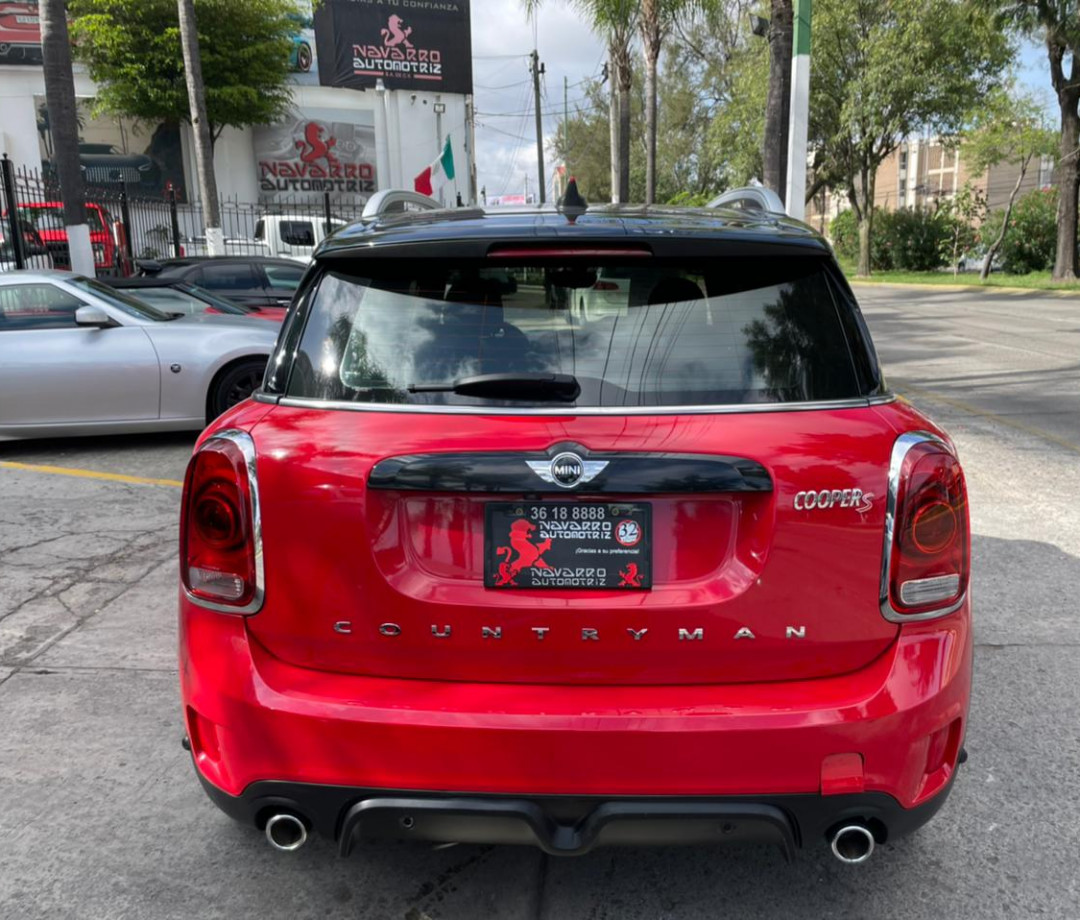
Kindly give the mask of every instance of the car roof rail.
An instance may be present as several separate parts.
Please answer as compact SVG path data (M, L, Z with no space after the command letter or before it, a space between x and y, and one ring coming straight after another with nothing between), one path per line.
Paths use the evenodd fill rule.
M437 210L444 209L445 205L430 197L408 189L385 189L376 193L369 198L364 207L361 216L361 220L370 220L383 215L428 210Z
M710 208L724 207L742 210L786 215L786 209L783 202L777 193L752 179L751 184L747 186L726 191L709 202L706 206Z

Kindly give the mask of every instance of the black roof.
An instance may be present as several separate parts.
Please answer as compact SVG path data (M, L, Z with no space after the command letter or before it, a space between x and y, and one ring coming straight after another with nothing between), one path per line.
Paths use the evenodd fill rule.
M719 208L697 208L603 205L592 208L572 222L552 207L537 209L466 208L395 213L351 224L325 240L316 250L315 259L324 260L358 257L377 247L382 255L392 255L388 248L407 247L410 255L451 258L484 256L492 243L568 244L604 241L609 244L644 245L657 255L714 255L721 240L726 253L832 252L823 237L806 224L780 214Z
M111 277L100 279L114 288L157 288L181 286L192 286L182 279L154 276Z
M180 268L208 262L247 262L252 263L289 265L302 267L302 263L292 259L258 255L234 254L213 256L186 256L155 261L165 269Z

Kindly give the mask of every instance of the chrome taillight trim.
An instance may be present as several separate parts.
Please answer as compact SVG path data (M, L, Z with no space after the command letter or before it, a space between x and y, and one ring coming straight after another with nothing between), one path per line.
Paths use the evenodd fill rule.
M937 619L954 613L962 607L966 600L968 591L964 591L957 600L942 608L920 613L903 613L892 605L889 588L889 582L893 550L898 497L901 473L904 461L910 450L920 443L933 442L954 453L949 444L940 437L928 431L911 431L900 435L894 443L889 466L883 553L879 596L881 613L886 620L897 623L908 623Z
M192 459L215 440L229 441L239 449L243 457L248 478L251 512L250 525L252 529L255 569L255 594L248 604L241 606L218 603L193 594L181 580L181 585L187 599L192 603L204 608L220 612L248 616L256 613L262 608L265 592L263 546L261 530L261 511L258 487L256 453L254 441L250 434L238 429L225 429L213 435L200 445ZM186 505L180 513L187 514ZM186 551L186 547L181 547L182 551Z

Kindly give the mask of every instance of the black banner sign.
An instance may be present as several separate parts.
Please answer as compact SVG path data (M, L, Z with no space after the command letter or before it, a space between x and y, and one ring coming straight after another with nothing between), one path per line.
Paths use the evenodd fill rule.
M527 502L513 503L491 502L486 505L485 562L485 586L491 588L645 589L651 588L651 507L648 503L612 504L593 502Z
M315 31L320 84L354 88L371 88L381 77L386 88L464 94L472 94L471 31L468 0L322 0L315 8Z

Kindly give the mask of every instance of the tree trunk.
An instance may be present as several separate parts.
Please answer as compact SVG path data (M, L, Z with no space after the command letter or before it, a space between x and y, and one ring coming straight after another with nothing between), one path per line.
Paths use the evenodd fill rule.
M986 281L991 273L993 260L1002 245L1007 232L1013 206L1023 181L1030 161L1030 156L1021 160L1019 174L1007 202L1001 229L995 241L990 245L984 258L980 273L980 281Z
M762 154L763 170L762 183L785 200L786 188L791 82L793 28L793 0L771 0L771 15L768 36L770 54L769 77Z
M859 253L857 269L857 277L870 277L872 269L871 262L871 248L875 178L872 171L863 171L861 187L857 193L862 198L856 211L858 221L859 243Z
M619 148L618 152L619 170L619 200L623 203L630 202L630 172L632 71L629 46L624 46L621 50L618 72L619 90Z
M619 160L620 138L618 82L616 72L616 52L614 48L609 48L609 119L610 141L610 196L612 204L620 202L620 181Z
M96 274L85 209L85 185L80 163L77 112L72 69L71 49L64 0L41 0L39 10L45 89L53 147L52 164L59 182L71 271L92 277Z
M1078 195L1080 191L1080 167L1078 149L1080 141L1080 115L1077 110L1077 103L1080 97L1076 92L1064 91L1059 94L1061 106L1061 141L1058 174L1057 242L1053 276L1054 280L1077 280L1077 241Z
M657 115L657 76L659 49L659 42L646 51L645 98L646 146L646 174L645 205L655 204L656 190Z
M211 256L225 254L224 241L219 213L218 196L214 171L211 127L207 116L205 95L194 6L194 0L179 0L178 11L186 82L194 140L194 150L204 218L204 226L208 250Z

